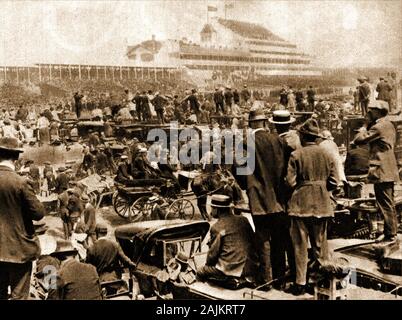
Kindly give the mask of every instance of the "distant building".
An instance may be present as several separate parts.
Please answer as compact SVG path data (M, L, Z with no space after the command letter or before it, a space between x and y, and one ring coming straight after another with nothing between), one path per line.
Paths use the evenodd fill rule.
M175 40L157 41L155 38L127 48L127 56L136 66L189 68L192 74L200 76L205 79L213 77L217 73L237 73L241 76L252 74L271 76L321 76L321 71L317 68L312 67L311 63L313 58L299 51L295 45L277 36L261 25L219 18L213 18L209 23L204 25L200 33L200 43L196 44L186 40Z

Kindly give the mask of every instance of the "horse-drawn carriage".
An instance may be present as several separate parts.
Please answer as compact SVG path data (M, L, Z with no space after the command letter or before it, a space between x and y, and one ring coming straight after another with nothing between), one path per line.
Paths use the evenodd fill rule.
M151 219L160 218L169 219L180 218L188 220L193 219L195 211L194 207L191 201L185 198L186 194L181 192L179 187L175 183L168 179L135 179L137 180L128 181L124 184L117 184L117 191L113 194L112 201L114 209L118 215L131 221L138 221L142 219Z

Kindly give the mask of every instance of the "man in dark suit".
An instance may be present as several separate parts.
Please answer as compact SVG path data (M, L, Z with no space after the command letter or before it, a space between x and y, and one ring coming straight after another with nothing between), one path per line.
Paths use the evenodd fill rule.
M137 91L133 99L132 100L133 104L134 102L136 106L136 110L137 116L139 121L141 121L142 117L141 100L141 96L139 91Z
M131 175L131 166L128 160L128 156L126 155L122 155L120 164L118 165L117 174L115 178L116 181L120 183L124 183L128 181L128 180L132 180L133 178Z
M354 140L355 145L364 144L369 144L369 164L368 179L374 184L374 188L377 205L384 217L384 235L377 239L392 242L397 241L397 233L398 223L395 209L394 192L394 184L399 181L399 176L397 164L394 152L394 147L396 140L396 131L394 126L390 121L385 118L389 111L388 103L380 100L375 100L368 108L369 131L363 127L361 131Z
M360 77L358 80L360 84L359 87L359 100L363 116L367 116L366 115L368 111L368 105L370 101L371 90L366 77Z
M77 119L79 119L81 114L82 107L82 103L81 101L83 97L84 96L78 93L80 92L76 92L74 95L75 108Z
M307 111L314 111L314 109L315 97L316 93L312 86L309 86L309 88L306 93L307 93L307 101L309 106L309 110Z
M142 96L141 94L140 112L142 115L142 120L145 121L149 121L151 117L151 114L149 104L150 103L148 95L147 95L146 91L143 91Z
M196 115L197 119L197 123L200 123L200 114L201 116L200 109L200 104L196 95L196 89L192 89L191 92L191 94L185 98L182 102L189 103L191 112Z
M168 102L168 99L163 96L158 93L160 92L156 92L154 97L151 102L154 106L156 114L157 112L158 122L164 124L164 116L165 106Z
M381 77L380 76L380 81L377 85L376 90L378 93L377 100L381 100L386 101L390 106L391 102L391 97L392 87L388 82L387 80Z
M268 132L265 126L267 119L262 110L257 108L250 111L249 118L249 125L252 130L251 134L246 138L255 143L248 146L250 147L251 157L254 157L254 170L244 177L237 176L240 186L247 191L251 213L252 213L258 245L257 250L260 262L260 277L259 281L265 283L284 276L286 269L286 260L283 235L280 231L282 228L285 214L283 205L280 196L281 192L280 188L282 184L282 175L285 160L282 142L278 136Z
M295 93L296 109L297 107L297 105L301 103L304 99L304 95L301 89L299 88L298 88Z
M244 102L244 104L246 104L250 98L251 96L250 92L247 87L247 85L242 86L244 87L242 91L241 92L241 97Z
M55 192L59 194L60 194L68 189L69 185L70 178L69 177L65 172L67 168L61 167L57 170L58 172L58 174L55 181Z
M15 171L15 162L18 160L19 154L24 151L18 147L18 140L13 138L0 138L0 226L1 230L0 235L0 299L8 299L8 286L11 290L11 299L28 299L32 268L32 261L36 260L40 254L40 247L38 238L36 236L32 220L40 220L44 216L45 210L34 194L33 189L28 180L18 175Z
M38 194L40 189L40 174L39 167L35 164L33 160L29 160L25 163L30 165L29 168L29 177L32 181L31 184L34 190L35 194Z
M211 234L207 258L206 265L197 270L197 277L201 280L207 280L211 278L217 278L224 281L232 277L239 278L248 276L252 266L252 255L254 251L255 241L253 231L246 217L233 215L231 211L231 199L227 195L212 195L211 205L213 217L219 220L211 227L210 234Z
M216 112L218 115L221 111L223 115L224 113L224 97L222 92L218 87L214 89L216 90L215 91L213 97L216 108Z
M227 114L231 113L231 111L233 100L233 93L230 86L227 86L225 91L224 94L224 99L225 103L226 111Z

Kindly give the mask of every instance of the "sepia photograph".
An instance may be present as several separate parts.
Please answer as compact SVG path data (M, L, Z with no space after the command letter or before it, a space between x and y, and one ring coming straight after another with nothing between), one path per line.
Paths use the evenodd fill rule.
M255 301L282 300L402 300L402 0L138 0L112 1L0 0L0 300L136 300L139 307L156 300L148 311L154 316L185 318L199 316L249 316ZM190 301L205 301L194 308Z

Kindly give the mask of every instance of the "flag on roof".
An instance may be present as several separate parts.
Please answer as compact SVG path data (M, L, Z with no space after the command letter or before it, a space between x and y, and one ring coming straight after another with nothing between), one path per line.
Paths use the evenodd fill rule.
M208 6L208 11L211 12L217 12L218 11L217 7L212 6Z

